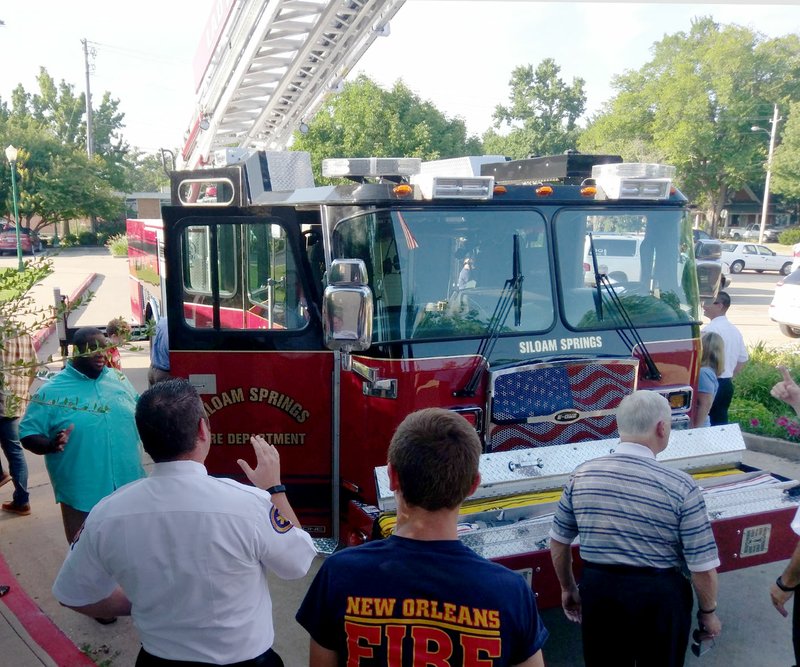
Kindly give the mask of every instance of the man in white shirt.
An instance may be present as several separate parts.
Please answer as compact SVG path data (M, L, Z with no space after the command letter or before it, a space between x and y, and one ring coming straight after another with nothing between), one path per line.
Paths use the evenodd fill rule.
M130 614L143 642L136 667L188 664L275 666L284 665L272 648L274 636L271 601L266 577L268 570L285 579L304 577L316 553L310 536L303 531L281 485L279 456L276 448L257 436L250 438L258 461L255 470L244 460L238 462L254 488L229 479L209 477L203 464L210 448L211 438L208 419L195 389L184 379L158 383L140 397L136 410L136 423L145 449L156 463L150 476L122 487L96 505L76 538L52 588L60 603L92 617Z
M719 382L718 389L711 407L709 414L711 425L728 424L728 411L733 395L734 390L732 380L740 371L748 360L749 356L741 333L728 319L726 315L731 303L729 294L721 290L713 302L705 302L703 306L704 315L710 319L710 323L703 328L702 332L713 332L719 334L724 342L724 370L718 378Z

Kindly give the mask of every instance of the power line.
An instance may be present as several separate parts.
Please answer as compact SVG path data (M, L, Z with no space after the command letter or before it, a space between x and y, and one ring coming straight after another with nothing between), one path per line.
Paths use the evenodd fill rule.
M185 59L181 59L164 55L126 48L98 42L90 41L93 46L100 47L103 51L110 52L135 60L147 62L165 63L167 62L179 65L183 65L189 62Z

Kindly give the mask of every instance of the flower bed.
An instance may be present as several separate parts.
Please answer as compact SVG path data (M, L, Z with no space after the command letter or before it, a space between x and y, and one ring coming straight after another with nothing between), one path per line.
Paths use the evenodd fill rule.
M777 367L781 365L786 366L796 380L800 380L800 355L793 349L776 350L760 343L750 348L750 360L734 380L734 396L729 413L730 422L738 422L744 432L800 443L800 419L788 405L771 396L770 391L774 384L782 379Z

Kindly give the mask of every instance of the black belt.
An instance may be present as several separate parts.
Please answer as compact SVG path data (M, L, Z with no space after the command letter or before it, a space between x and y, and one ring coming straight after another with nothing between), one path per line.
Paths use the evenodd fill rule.
M662 576L680 574L680 569L676 567L663 568L647 567L643 567L621 564L606 564L583 561L584 567L590 569L614 574L627 575Z
M142 647L138 655L136 663L136 667L167 667L171 666L180 667L207 667L215 663L207 663L203 662L174 660L163 658L150 654ZM279 655L270 648L262 654L251 659L234 663L228 663L225 667L284 667L284 664Z

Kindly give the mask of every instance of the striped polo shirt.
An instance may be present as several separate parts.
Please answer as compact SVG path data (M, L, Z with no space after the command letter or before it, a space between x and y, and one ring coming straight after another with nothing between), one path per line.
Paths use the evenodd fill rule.
M672 469L656 461L651 449L635 443L620 443L613 454L588 461L577 467L566 485L556 511L550 533L552 539L568 545L579 534L581 559L594 563L627 565L639 567L667 568L687 566L690 571L701 572L720 566L717 549L702 495L695 481L685 472Z

